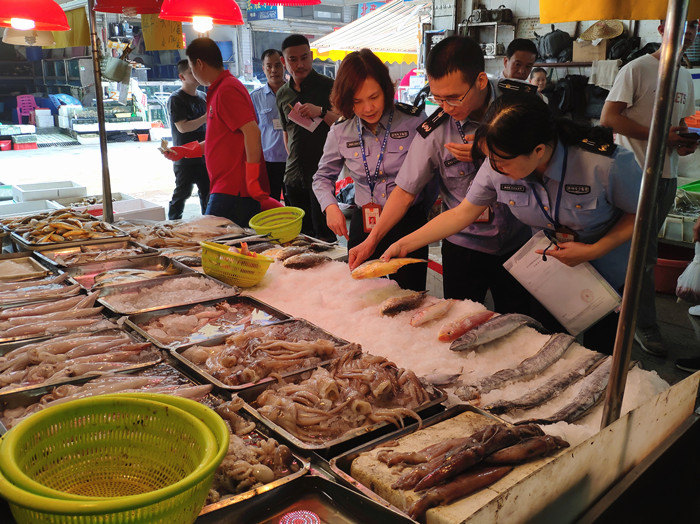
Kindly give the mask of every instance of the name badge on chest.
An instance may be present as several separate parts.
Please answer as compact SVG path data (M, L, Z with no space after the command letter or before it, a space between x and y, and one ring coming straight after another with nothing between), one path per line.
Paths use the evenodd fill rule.
M563 243L577 241L578 236L576 232L570 228L561 225L554 230L553 234L558 243Z
M365 233L369 233L375 228L380 216L381 212L381 206L374 202L370 202L370 203L363 205L361 209L362 209L363 227Z
M274 130L282 130L281 118L273 118L272 121Z
M487 223L491 222L492 217L491 208L490 206L483 211L475 221L475 223Z

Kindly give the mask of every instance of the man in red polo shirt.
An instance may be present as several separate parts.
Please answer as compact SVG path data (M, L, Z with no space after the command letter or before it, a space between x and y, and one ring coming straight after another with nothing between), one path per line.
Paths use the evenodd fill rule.
M203 156L206 150L206 163L210 179L210 194L206 214L228 218L241 226L247 226L250 218L260 211L260 202L269 199L267 177L263 161L260 133L253 104L244 85L224 69L221 52L215 42L208 38L197 38L190 43L185 52L194 77L201 84L209 87L207 94L207 124L205 142L194 142L173 148L164 155L171 160Z

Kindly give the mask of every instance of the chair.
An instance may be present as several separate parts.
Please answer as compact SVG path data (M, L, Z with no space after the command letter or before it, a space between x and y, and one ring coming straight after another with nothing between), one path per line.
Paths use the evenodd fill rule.
M16 97L17 101L17 108L18 124L22 124L22 116L29 116L29 124L35 124L35 117L34 110L40 108L37 104L33 95L19 95Z

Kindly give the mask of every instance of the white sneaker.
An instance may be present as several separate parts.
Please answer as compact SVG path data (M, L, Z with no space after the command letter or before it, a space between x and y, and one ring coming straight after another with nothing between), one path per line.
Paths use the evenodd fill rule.
M696 306L691 306L688 311L689 314L695 316L700 316L700 305L694 305Z

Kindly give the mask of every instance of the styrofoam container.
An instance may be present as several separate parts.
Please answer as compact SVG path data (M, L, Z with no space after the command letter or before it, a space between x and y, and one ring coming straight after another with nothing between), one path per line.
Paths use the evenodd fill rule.
M82 197L87 195L86 187L71 181L35 183L28 184L13 185L13 199L17 202L23 202L35 200L54 200L58 198L73 197Z
M55 126L55 122L53 116L49 114L48 116L37 116L36 119L36 124L37 128L42 128L53 127Z
M58 119L58 126L61 128L66 129L70 129L70 124L71 120L70 117L66 116L60 116L59 114Z
M58 109L58 115L65 117L70 117L74 116L75 112L84 109L79 105L61 105Z
M40 117L51 116L51 110L49 109L35 109L34 112L35 113L35 117Z
M112 203L114 220L126 219L142 219L158 221L165 220L165 209L161 206L143 199L132 199L128 200L115 201ZM101 217L103 212L103 204L88 206L84 210L88 213L97 217Z
M10 201L0 202L0 217L13 216L17 216L36 213L44 211L58 209L63 207L55 202L48 200L33 200L35 201L19 202Z
M55 199L54 202L62 207L71 207L74 209L82 211L87 209L88 205L74 205L72 206L70 205L76 203L83 198L102 198L102 195L92 195L87 197L79 197L77 198L71 197ZM112 201L132 200L135 198L130 195L122 193L117 192L112 194Z

